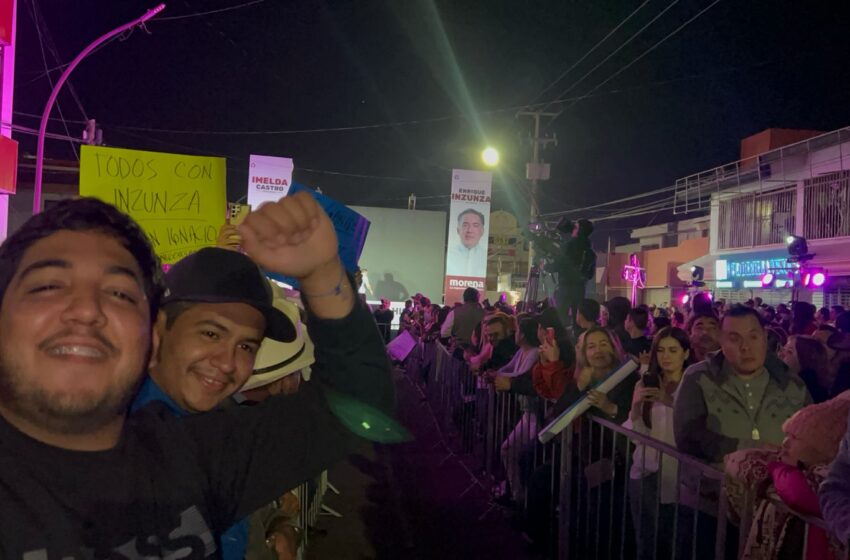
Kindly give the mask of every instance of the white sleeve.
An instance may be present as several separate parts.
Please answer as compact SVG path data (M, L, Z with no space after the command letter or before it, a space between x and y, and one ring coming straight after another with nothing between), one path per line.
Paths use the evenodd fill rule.
M449 338L451 335L453 326L454 318L454 310L452 310L447 316L445 321L442 327L440 332L441 338Z

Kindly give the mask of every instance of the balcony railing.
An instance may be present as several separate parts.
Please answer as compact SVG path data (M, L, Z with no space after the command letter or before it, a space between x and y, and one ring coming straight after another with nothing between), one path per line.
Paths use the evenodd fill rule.
M795 220L797 199L796 190L786 188L764 193L748 193L735 198L720 201L717 245L718 249L744 248L782 243L787 235L795 232Z
M843 170L833 173L829 173L804 181L804 202L803 237L810 239L826 239L850 236L850 171Z

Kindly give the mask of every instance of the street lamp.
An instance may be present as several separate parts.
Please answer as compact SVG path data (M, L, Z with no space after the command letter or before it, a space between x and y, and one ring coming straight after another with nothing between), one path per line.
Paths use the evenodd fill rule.
M482 151L482 162L489 167L494 167L498 164L500 159L500 155L497 149L493 147L488 147Z
M97 47L113 37L137 25L142 25L165 9L165 4L160 4L154 8L147 11L141 16L101 36L90 44L74 58L61 75L49 97L42 115L38 135L36 165L33 202L33 215L38 214L41 210L41 202L44 156L44 147L47 124L52 108L61 89L71 73L84 58L94 51Z

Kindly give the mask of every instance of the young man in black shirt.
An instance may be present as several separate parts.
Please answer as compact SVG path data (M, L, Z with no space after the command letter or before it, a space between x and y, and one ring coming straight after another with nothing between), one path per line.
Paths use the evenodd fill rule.
M298 278L310 314L309 331L317 349L313 381L292 397L275 397L256 407L214 411L177 419L160 403L151 403L127 419L128 405L159 342L151 331L160 296L160 268L144 235L134 222L107 204L90 199L63 202L31 219L0 247L0 455L0 558L35 560L75 558L218 558L217 537L228 527L346 454L357 443L350 428L383 437L397 429L387 415L393 404L393 391L383 344L368 310L359 304L337 254L337 241L330 221L311 196L300 193L256 210L240 228L246 252L264 269Z
M641 354L650 352L652 340L646 336L649 318L647 309L643 307L638 307L629 311L625 323L625 329L628 334L628 338L624 344L624 349L627 354L639 359Z

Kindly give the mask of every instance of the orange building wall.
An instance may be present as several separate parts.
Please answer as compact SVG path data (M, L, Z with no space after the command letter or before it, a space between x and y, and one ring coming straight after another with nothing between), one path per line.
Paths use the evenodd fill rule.
M793 144L824 133L820 131L792 129L771 128L748 137L741 140L741 150L740 157L742 160L760 155L768 151L792 144Z
M678 267L683 264L692 261L709 253L709 237L681 241L678 246L665 248L642 251L637 254L642 267L646 269L646 288L680 287L684 284L678 277ZM631 285L622 279L621 274L623 266L627 264L629 259L629 254L614 254L609 256L608 267L608 286L614 288L625 288Z

